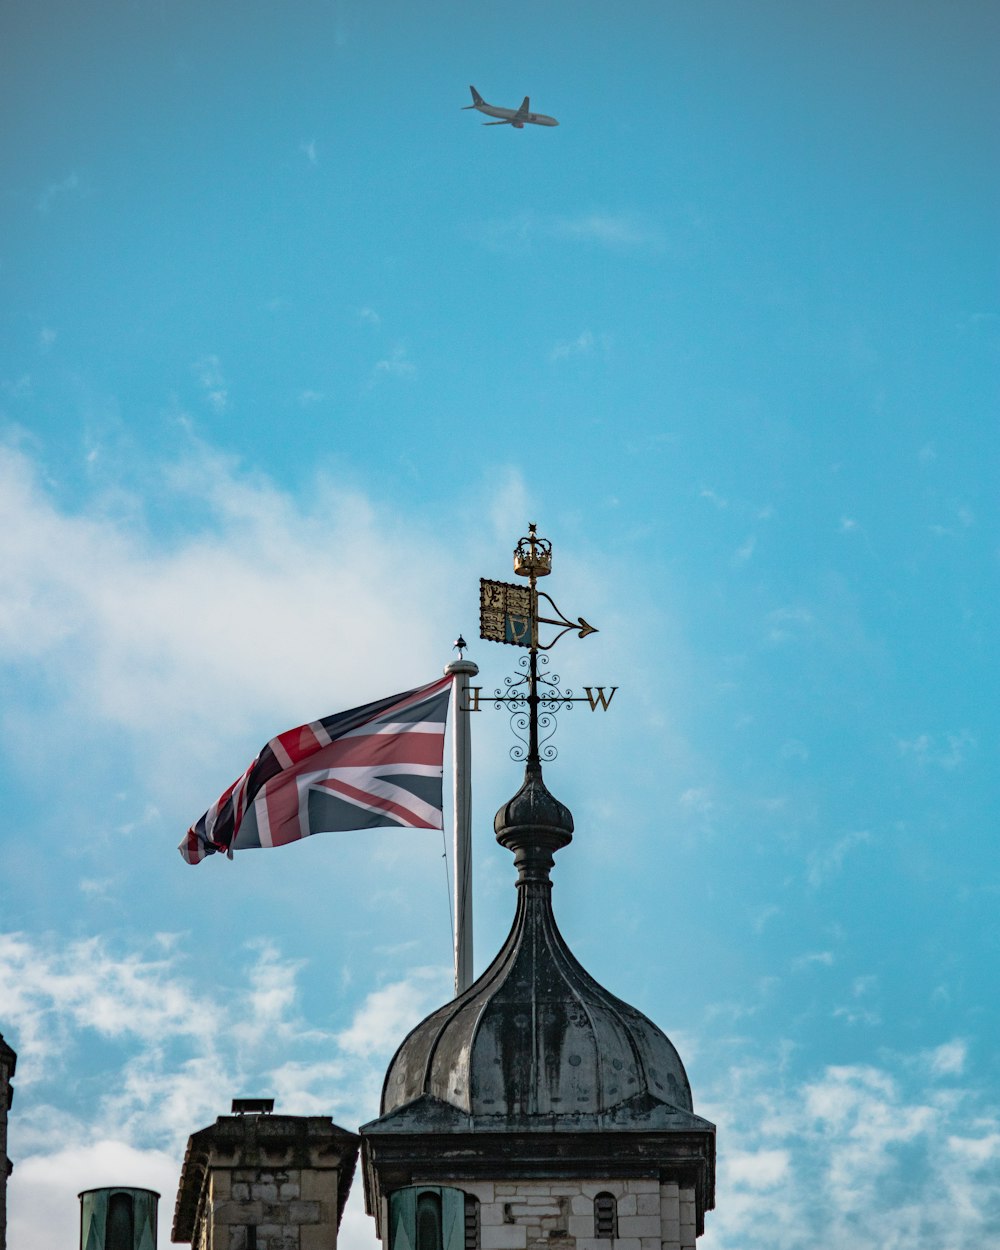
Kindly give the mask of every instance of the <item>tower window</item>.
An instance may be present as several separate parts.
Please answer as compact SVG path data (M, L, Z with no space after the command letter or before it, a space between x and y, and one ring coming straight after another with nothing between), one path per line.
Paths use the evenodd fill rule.
M134 1245L134 1211L132 1195L119 1192L111 1194L108 1206L106 1227L107 1233L106 1250L131 1250Z
M416 1204L416 1223L415 1250L443 1250L442 1227L442 1206L440 1193L428 1189L419 1193Z
M618 1235L617 1204L615 1196L608 1192L603 1192L596 1195L594 1201L595 1237L599 1239L616 1239Z
M389 1197L389 1250L477 1250L479 1238L479 1217L478 1202L475 1197L453 1187L417 1185L396 1190Z

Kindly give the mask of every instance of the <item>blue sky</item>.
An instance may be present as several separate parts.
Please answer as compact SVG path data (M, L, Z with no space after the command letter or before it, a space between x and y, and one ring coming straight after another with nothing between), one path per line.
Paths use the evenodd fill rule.
M404 1031L448 994L450 934L440 837L389 830L185 866L175 849L182 832L276 731L434 678L458 630L475 637L479 576L509 577L511 547L531 519L555 542L554 598L602 632L560 645L557 667L567 683L619 685L610 713L566 715L548 784L574 810L578 835L555 869L558 920L587 969L671 1033L688 1065L697 1110L719 1122L720 1182L704 1250L983 1245L1000 1232L1000 1073L996 1060L999 571L997 7L983 3L829 3L439 4L96 2L6 0L0 22L0 637L4 859L0 887L0 1030L20 1054L12 1128L11 1243L33 1250L75 1237L78 1189L114 1182L162 1189L164 1245L186 1136L250 1093L354 1127L376 1113L380 1077ZM474 725L476 967L500 946L513 912L512 866L492 838L492 813L519 783L506 724L489 711ZM462 109L471 81L488 100L555 114L558 130L490 128ZM374 1229L355 1199L343 1227L347 1250L373 1246ZM513 653L475 642L486 687L501 684Z

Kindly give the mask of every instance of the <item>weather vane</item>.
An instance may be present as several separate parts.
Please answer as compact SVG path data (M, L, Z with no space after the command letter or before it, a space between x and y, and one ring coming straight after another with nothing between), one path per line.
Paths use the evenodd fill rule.
M562 691L558 674L548 674L549 652L564 635L575 631L580 639L598 631L581 616L574 621L566 617L547 593L538 591L537 580L552 573L552 543L537 535L535 523L530 523L528 534L519 540L514 550L514 573L528 581L527 586L480 578L480 638L528 649L518 662L520 672L505 679L505 687L497 689L491 699L497 710L506 709L511 715L511 726L519 742L510 751L512 758L536 764L557 757L556 747L549 741L555 732L557 712L578 702L587 702L592 710L607 709L618 687L605 694L605 687L584 687L584 695L576 697L570 689ZM469 711L480 711L479 698L482 687L468 687ZM540 637L540 626L553 626L557 632L545 642ZM552 615L541 615L540 600L546 603Z

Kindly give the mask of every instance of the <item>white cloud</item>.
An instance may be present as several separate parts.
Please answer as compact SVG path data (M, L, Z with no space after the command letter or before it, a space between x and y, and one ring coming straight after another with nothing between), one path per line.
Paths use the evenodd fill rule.
M962 730L957 733L935 736L924 732L911 739L897 739L896 745L900 756L914 760L919 767L938 767L950 772L964 764L970 751L977 746L977 741L970 731Z
M811 610L801 605L789 605L770 611L767 616L767 640L773 643L779 644L794 640L808 627L813 625L814 617Z
M659 231L635 213L616 213L596 211L575 216L560 218L553 224L552 231L558 236L574 240L621 248L647 246L659 247L663 241Z
M738 564L745 563L750 560L755 550L757 542L756 536L751 534L746 539L742 545L738 548L734 554L733 560L734 564Z
M206 400L216 413L221 414L227 410L229 403L228 387L223 375L219 358L213 354L206 354L194 366L196 376L203 389Z
M392 350L389 356L376 362L374 369L375 374L400 378L409 378L414 376L417 368L409 358L406 347L397 344Z
M448 649L463 596L456 564L467 557L413 524L401 525L391 513L377 514L367 498L317 478L302 507L264 480L241 477L230 460L196 448L156 484L161 495L203 520L164 546L149 537L140 509L122 518L103 515L99 506L81 514L62 512L41 486L31 459L17 450L0 448L0 532L3 536L3 576L0 580L0 664L17 665L22 695L5 698L3 715L22 768L43 770L56 743L70 745L73 724L126 731L144 759L145 803L163 806L181 775L195 792L198 780L240 771L275 726L330 712L329 697L345 707L413 684L420 674L436 671ZM380 656L377 675L364 664L345 666L342 656ZM438 577L430 584L425 575L430 550ZM45 699L36 698L32 681L45 689ZM520 482L501 470L497 482ZM407 646L398 646L404 621ZM317 703L317 690L331 692Z
M159 1245L168 1242L170 1223L179 1170L177 1159L167 1152L137 1148L119 1140L103 1139L18 1159L9 1192L10 1217L7 1243L18 1250L53 1250L53 1246L70 1247L79 1244L80 1209L77 1194L83 1190L114 1185L151 1189L161 1194Z
M820 966L829 967L833 965L835 961L834 954L830 951L805 953L795 958L792 963L792 969L798 971L819 965Z
M37 202L38 211L46 215L58 201L68 196L73 196L81 193L82 185L80 177L76 172L72 172L64 179L58 182L50 183L40 195Z
M407 980L393 983L370 993L347 1029L338 1034L337 1043L346 1053L367 1058L378 1055L388 1058L408 1031L425 1016L433 1006L447 1000L449 988L447 972L437 968L424 968L411 971Z
M755 910L751 916L751 923L755 933L762 933L771 919L781 914L781 908L773 904L767 904Z
M807 876L808 883L815 888L839 873L847 856L854 848L867 844L871 839L870 832L863 830L857 830L845 834L831 845L817 849L810 854L808 863Z
M364 306L358 311L359 320L366 324L377 327L381 325L381 318L377 311L369 306Z
M789 1170L789 1155L786 1149L764 1149L750 1152L735 1151L727 1158L727 1169L730 1180L737 1185L741 1185L754 1190L761 1189L770 1189L786 1180Z
M166 1236L186 1138L228 1109L229 1098L249 1092L273 1095L279 1109L290 1114L331 1114L348 1128L376 1115L386 1060L412 1025L450 995L449 969L415 968L403 979L368 994L339 1034L308 1027L300 1015L295 982L300 968L267 942L241 950L227 952L227 965L238 965L228 985L220 976L209 993L194 989L175 935L157 935L145 948L122 950L110 940L90 939L63 946L55 935L35 936L30 942L12 933L0 937L0 982L4 987L4 1025L18 1052L19 1099L12 1127L16 1172L9 1191L10 1243L24 1250L49 1250L77 1220L79 1190L113 1183L148 1187L161 1191L161 1240ZM88 1036L113 1040L107 1073L93 1067L82 1084L102 1078L86 1118L77 1118L45 1097L63 1098L79 1086L80 1058ZM353 1224L370 1238L372 1225L356 1219Z
M783 760L795 760L804 761L809 759L809 751L805 744L796 739L789 739L784 742L779 751L779 757Z
M961 1075L964 1070L967 1057L967 1044L958 1038L941 1045L931 1052L929 1057L931 1069L934 1073L941 1075Z
M535 239L561 240L621 250L632 249L660 250L663 245L663 235L656 226L639 214L625 211L617 212L597 210L569 216L543 217L529 211L525 211L503 219L495 219L470 227L470 233L495 250L523 250L530 247Z
M691 787L682 792L679 798L679 803L682 807L705 816L714 809L715 803L710 791L706 788Z
M721 496L711 488L705 487L700 490L699 497L707 500L721 510L728 508L728 500Z
M862 1243L907 1250L914 1246L953 1247L994 1244L1000 1223L1000 1115L976 1087L939 1086L940 1074L906 1056L895 1056L896 1075L874 1064L831 1066L812 1077L789 1083L777 1058L748 1067L733 1066L711 1094L711 1106L696 1105L696 1110L719 1121L719 1185L717 1210L709 1214L699 1250L847 1250Z
M305 156L309 164L314 167L318 165L318 150L316 140L314 139L300 141L299 149Z
M583 330L575 339L558 342L551 350L549 358L554 362L576 356L592 354L598 347L606 353L611 342L606 335L597 336L591 330Z

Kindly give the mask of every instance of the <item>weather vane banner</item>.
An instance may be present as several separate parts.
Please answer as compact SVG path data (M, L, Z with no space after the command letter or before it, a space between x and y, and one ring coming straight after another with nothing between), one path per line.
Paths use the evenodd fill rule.
M480 613L481 638L487 640L525 647L531 647L531 620L534 615L533 592L529 587L481 578Z

